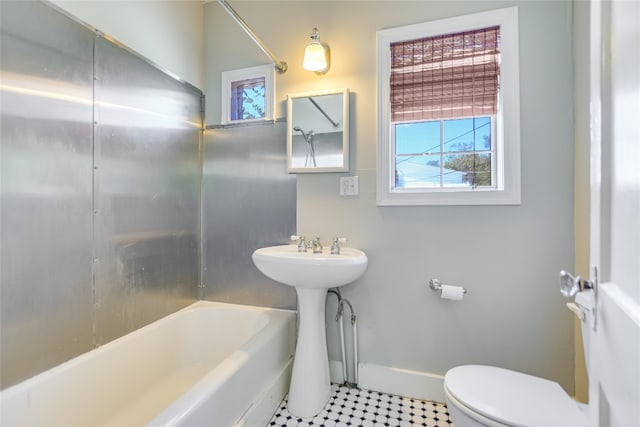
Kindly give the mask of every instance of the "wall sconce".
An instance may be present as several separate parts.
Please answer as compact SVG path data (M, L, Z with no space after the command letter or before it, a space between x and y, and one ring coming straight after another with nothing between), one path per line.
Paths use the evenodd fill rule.
M324 74L330 69L330 50L328 45L320 42L320 40L317 28L314 27L310 36L311 42L306 46L303 63L303 68L306 70L315 72L317 74Z

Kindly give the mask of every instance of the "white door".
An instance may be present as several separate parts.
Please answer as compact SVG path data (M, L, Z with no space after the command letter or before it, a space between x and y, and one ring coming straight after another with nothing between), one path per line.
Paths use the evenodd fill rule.
M594 426L640 427L640 0L618 0L602 2L595 0L591 4L590 97L591 105L591 265L598 267L597 303L596 322L589 338L591 346L591 358L589 370L589 425ZM592 273L591 281L597 279Z

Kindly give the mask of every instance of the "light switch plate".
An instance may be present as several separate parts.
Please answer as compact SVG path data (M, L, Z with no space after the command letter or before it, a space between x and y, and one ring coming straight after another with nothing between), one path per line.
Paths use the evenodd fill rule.
M359 194L359 181L358 176L349 176L345 177L340 177L340 196L354 196Z

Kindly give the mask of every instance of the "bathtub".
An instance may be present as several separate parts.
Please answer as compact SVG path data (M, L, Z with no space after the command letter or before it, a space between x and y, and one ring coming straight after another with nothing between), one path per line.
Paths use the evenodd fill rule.
M213 426L265 426L288 389L292 357L295 346L295 312L201 301L65 363L0 392L0 423L3 427L16 426Z

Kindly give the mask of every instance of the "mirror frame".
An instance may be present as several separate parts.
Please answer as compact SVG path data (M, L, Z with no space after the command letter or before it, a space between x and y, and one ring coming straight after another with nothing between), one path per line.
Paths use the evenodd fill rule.
M287 98L287 165L289 173L316 173L339 172L349 172L349 88L343 89L335 89L305 92L294 94L289 94ZM342 125L342 164L339 166L293 167L293 151L294 121L294 100L302 98L309 98L329 95L342 95L342 116L338 123ZM319 110L318 114L322 114Z

